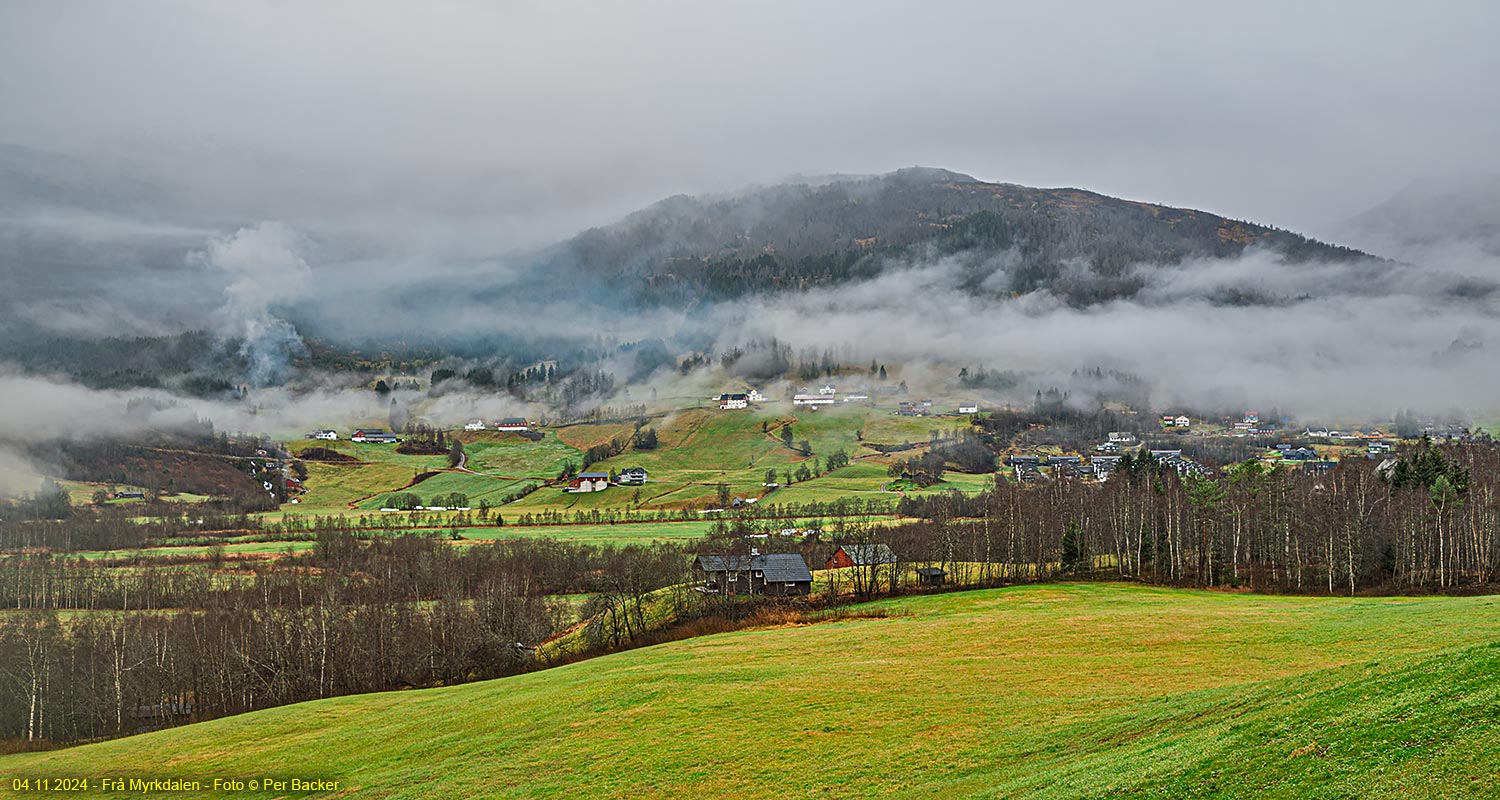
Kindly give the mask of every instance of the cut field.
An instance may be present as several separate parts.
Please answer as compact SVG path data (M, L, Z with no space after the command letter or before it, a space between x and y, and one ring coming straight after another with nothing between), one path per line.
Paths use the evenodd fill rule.
M1390 798L1491 797L1500 767L1500 687L1492 678L1500 669L1500 599L1492 597L1335 599L1253 596L1080 583L956 593L885 602L891 617L718 635L661 645L507 679L455 687L324 700L65 750L0 757L0 771L15 775L175 777L202 780L270 775L341 780L340 794L363 797L608 797L673 796L820 797L1171 797ZM237 798L275 796L263 790L236 793Z

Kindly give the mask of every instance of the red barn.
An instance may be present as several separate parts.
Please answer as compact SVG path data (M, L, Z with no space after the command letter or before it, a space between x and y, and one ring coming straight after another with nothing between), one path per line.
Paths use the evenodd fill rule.
M825 563L825 568L830 569L887 564L894 564L896 560L894 553L887 544L847 544L839 547Z

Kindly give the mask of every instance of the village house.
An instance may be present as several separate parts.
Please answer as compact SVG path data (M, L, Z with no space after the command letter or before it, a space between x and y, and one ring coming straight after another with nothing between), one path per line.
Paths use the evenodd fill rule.
M858 566L870 566L892 564L896 563L895 554L888 545L881 543L875 544L847 544L839 546L825 563L825 569L835 569Z
M977 403L971 402L965 402L958 405L957 413L962 414L974 414L979 412L979 407Z
M1096 479L1101 481L1105 479L1114 472L1122 458L1121 456L1094 456L1090 462L1090 466L1093 470Z
M824 384L818 391L818 395L831 396L836 394L836 389L834 385L830 384Z
M1180 415L1174 418L1173 423L1174 427L1186 428L1190 426L1191 422L1190 418L1185 415Z
M804 393L796 393L793 398L794 406L800 406L815 407L828 405L832 405L835 401L835 397L831 395Z
M802 556L794 553L762 554L752 548L750 556L732 555L698 555L694 562L694 572L702 582L701 590L707 593L728 595L755 594L775 596L810 595L812 576Z
M483 431L486 427L485 423L481 420L475 420L464 425L464 430L469 431Z
M756 388L748 388L746 395L748 400L755 403L764 402L768 399L766 396Z
M609 474L605 472L581 472L569 482L565 491L571 493L586 493L606 490L610 486Z
M329 429L318 429L306 435L306 439L323 440L337 440L338 437L336 431Z
M125 490L123 491L116 491L114 494L114 499L145 499L145 491Z
M1048 461L1048 466L1074 465L1078 465L1082 463L1082 457L1077 455L1059 455L1057 456L1049 456Z
M747 394L743 393L725 393L718 397L719 406L721 410L735 410L747 408L749 400Z
M644 485L648 479L647 471L643 468L637 466L624 469L617 475L617 483L620 485Z
M396 434L380 429L357 429L350 437L350 441L361 443L381 443L386 444L398 442L399 440Z
M1108 433L1108 442L1117 443L1123 445L1133 444L1136 440L1135 436L1132 432L1120 431L1113 431Z
M530 426L529 422L523 418L506 418L495 423L495 430L500 431L520 432L529 430Z

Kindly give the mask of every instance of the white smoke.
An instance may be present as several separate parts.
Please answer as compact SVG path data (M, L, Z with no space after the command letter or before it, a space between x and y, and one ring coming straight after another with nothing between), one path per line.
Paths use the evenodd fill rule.
M305 244L298 233L283 223L270 221L239 229L234 234L214 240L206 250L191 254L190 260L227 274L231 280L224 290L223 331L242 339L241 352L250 363L250 380L254 386L270 386L284 381L292 358L305 352L305 347L294 326L272 312L275 304L290 302L300 297L310 280L313 271L301 253Z

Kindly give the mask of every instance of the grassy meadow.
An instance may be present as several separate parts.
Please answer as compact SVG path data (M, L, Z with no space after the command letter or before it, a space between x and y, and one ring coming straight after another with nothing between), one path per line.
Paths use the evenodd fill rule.
M0 771L14 775L179 777L193 779L269 776L340 779L340 796L422 798L467 797L1152 797L1398 798L1493 797L1500 761L1500 683L1500 598L1322 598L1254 596L1099 584L1062 584L957 593L884 601L890 617L724 634L670 643L511 678L455 687L330 699L64 750L0 757ZM277 793L247 791L235 797L271 797Z

